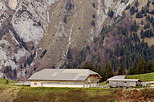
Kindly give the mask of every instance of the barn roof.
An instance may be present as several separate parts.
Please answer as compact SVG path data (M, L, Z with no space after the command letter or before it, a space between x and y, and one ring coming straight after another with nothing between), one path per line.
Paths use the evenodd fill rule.
M97 73L88 69L44 69L42 70L37 72L32 75L29 79L30 80L62 80L67 81L65 80L78 81L82 81L86 79L89 75L98 75L101 79L101 76Z
M138 79L108 79L108 81L118 81L122 82L120 81L125 82L133 82L142 81Z
M108 79L108 80L113 79L125 79L126 76L124 75L120 75L118 76L114 76Z
M137 79L125 79L126 76L125 75L121 75L119 76L115 76L108 79L108 81L122 81L129 82L127 81L132 82L136 82L141 80Z

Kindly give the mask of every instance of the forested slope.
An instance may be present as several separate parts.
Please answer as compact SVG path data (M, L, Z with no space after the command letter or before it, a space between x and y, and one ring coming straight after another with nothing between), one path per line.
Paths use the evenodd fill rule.
M108 13L108 20L113 20L115 21L111 24L107 24L103 27L101 32L99 36L94 38L92 43L91 43L84 48L76 54L74 54L75 52L75 48L70 48L67 55L67 60L65 64L66 69L67 68L83 68L86 66L92 66L91 69L100 72L100 69L106 69L106 64L111 64L111 66L114 72L118 71L118 68L121 66L125 68L127 70L126 73L132 74L145 73L154 71L154 59L153 61L154 55L154 23L154 1L150 0L136 0L132 5L128 5L122 17L118 18L113 16L115 15L114 11L110 10Z

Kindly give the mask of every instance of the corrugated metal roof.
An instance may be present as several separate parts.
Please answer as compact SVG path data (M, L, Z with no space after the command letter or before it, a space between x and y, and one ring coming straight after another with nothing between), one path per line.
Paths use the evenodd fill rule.
M132 82L136 82L141 80L138 79L108 79L108 81L119 81Z
M139 81L141 80L137 79L125 79L126 76L125 75L121 75L119 76L114 76L108 79L108 81L124 81L129 82L127 81L132 82L136 81L134 82Z
M33 74L29 79L30 80L81 80L79 81L85 80L88 76L92 74L97 74L100 78L101 76L97 73L88 69L44 69L40 71Z
M108 79L108 80L115 79L125 79L126 76L124 75L120 75L118 76L114 76Z

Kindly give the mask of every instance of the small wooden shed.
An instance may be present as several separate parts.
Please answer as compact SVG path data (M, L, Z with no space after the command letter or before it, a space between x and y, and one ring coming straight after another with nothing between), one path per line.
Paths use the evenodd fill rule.
M138 79L125 79L125 76L115 76L113 77L109 79L108 78L109 86L112 87L129 87L142 86L142 82L141 84L142 81Z

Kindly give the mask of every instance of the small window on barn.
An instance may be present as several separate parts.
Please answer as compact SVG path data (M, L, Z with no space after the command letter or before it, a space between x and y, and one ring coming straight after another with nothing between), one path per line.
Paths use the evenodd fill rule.
M37 83L34 83L34 85L37 85Z

